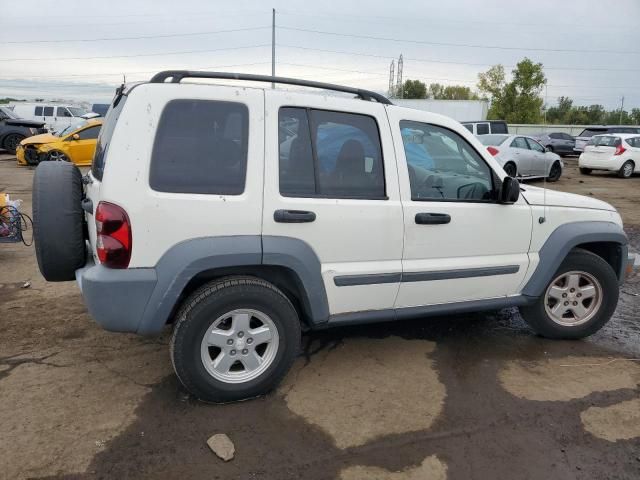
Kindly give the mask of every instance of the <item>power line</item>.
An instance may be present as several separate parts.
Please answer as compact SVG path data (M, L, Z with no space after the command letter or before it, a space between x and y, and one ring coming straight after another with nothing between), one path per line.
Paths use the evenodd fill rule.
M271 28L267 26L263 26L261 27L252 27L235 29L199 32L181 33L137 36L117 37L90 38L78 39L52 40L40 40L10 41L0 42L0 44L29 44L52 43L68 43L91 42L113 41L128 40L135 40L161 38L187 37L192 36L198 36L225 33L249 31Z
M394 58L394 55L388 55L374 54L359 52L323 49L282 44L279 44L280 47L338 54L350 55L377 58L381 58L387 60ZM640 71L640 68L636 69L629 68L619 69L613 69L606 67L556 67L543 65L545 70L550 70L603 71L609 72L616 71L623 72L636 71ZM445 61L430 59L410 57L406 57L406 59L419 62L457 65L490 67L495 64L487 63L475 63L465 62ZM505 67L516 67L516 64L504 64Z
M556 52L583 53L598 53L621 54L640 54L640 52L628 51L603 50L567 49L557 49L529 47L513 47L493 45L465 44L448 43L406 39L401 39L389 37L380 37L368 35L349 34L345 33L316 30L284 26L278 26L279 29L326 35L373 40L387 41L403 43L425 44L429 45L471 48L478 48L508 50L541 51Z
M122 58L143 57L160 56L177 55L197 53L206 53L211 52L256 48L271 46L269 44L261 44L259 45L254 45L235 47L231 47L215 49L192 50L186 51L181 51L141 54L120 55L110 56L100 56L78 57L55 57L33 58L0 58L0 61L6 62L15 61L49 61L72 60L84 60L105 59Z

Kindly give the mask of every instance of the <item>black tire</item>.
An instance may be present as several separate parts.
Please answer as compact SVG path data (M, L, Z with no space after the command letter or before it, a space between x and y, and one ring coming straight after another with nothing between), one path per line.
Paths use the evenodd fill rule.
M185 300L176 316L175 325L170 347L172 361L175 373L184 387L197 398L206 402L221 403L242 400L262 395L277 386L289 370L299 352L301 339L301 326L296 310L287 297L273 285L261 279L253 277L227 277L207 284L195 291ZM279 339L275 356L271 364L257 377L241 383L233 383L221 381L208 372L204 365L201 355L201 346L205 334L217 318L237 309L251 309L268 315L275 325Z
M556 161L551 167L547 181L551 182L555 182L559 180L562 174L562 169L559 162Z
M634 175L633 174L635 168L635 165L633 161L629 160L622 165L622 166L618 172L618 177L623 178L630 178Z
M15 154L18 146L22 140L26 138L24 135L16 134L8 134L3 141L3 148L11 154Z
M40 271L46 280L53 282L75 280L75 270L85 265L86 259L86 246L84 232L84 218L81 202L83 193L81 172L74 164L63 162L43 162L36 167L33 183L33 210L34 240L37 260Z
M574 271L586 272L594 277L600 284L602 291L602 302L592 318L583 324L572 326L561 325L553 320L548 314L545 307L547 286L544 293L534 304L520 308L522 316L532 329L541 336L554 339L578 339L586 337L595 333L607 323L616 309L619 293L618 279L612 267L600 257L588 251L580 249L574 249L567 256L553 276L551 282L563 273Z
M511 177L515 178L517 174L517 169L516 165L512 162L507 162L503 168L505 172L506 173Z
M581 168L583 167L579 168L580 173L584 175L590 175L592 173L592 169L590 168Z

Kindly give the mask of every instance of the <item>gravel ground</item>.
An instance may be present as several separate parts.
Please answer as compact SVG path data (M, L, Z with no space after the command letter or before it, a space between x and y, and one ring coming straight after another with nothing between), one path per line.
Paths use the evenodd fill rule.
M46 284L38 274L33 247L0 245L0 478L57 478L332 479L469 479L473 478L564 479L640 479L640 375L639 278L636 274L624 287L615 317L601 332L584 341L549 341L534 336L515 309L489 314L473 314L338 329L307 335L299 359L281 388L263 398L227 405L206 405L192 399L178 385L169 363L167 333L155 339L104 332L90 319L74 283ZM551 188L600 197L620 209L634 250L640 252L640 176L626 181L604 174L581 176L570 158L563 178ZM24 200L26 213L30 213L32 169L17 167L13 158L0 153L0 189ZM226 433L235 444L235 458L226 464L209 450L206 440L215 433Z

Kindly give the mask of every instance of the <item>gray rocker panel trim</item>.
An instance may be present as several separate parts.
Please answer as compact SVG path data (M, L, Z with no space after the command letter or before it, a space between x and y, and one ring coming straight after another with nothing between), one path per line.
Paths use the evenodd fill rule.
M539 251L540 261L534 273L522 290L523 295L531 297L538 297L543 294L544 290L556 271L571 249L581 244L597 242L611 242L619 245L621 261L616 271L619 280L623 282L624 276L625 260L627 256L628 246L627 248L628 239L622 228L617 223L600 221L586 221L565 224L560 226L553 231Z
M499 310L503 308L525 305L532 302L532 299L520 295L516 296L442 304L381 310L347 313L332 315L327 323L321 327L326 328L330 327L410 319L417 319L431 316L457 314L468 312L477 312L491 310Z
M516 265L476 268L444 270L433 271L396 273L387 273L334 276L334 282L336 286L354 286L378 284L391 283L404 283L428 281L468 278L514 274L518 272L520 267Z

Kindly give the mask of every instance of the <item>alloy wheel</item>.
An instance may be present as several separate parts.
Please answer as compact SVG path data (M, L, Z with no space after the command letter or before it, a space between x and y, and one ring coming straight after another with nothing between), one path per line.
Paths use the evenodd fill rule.
M602 304L603 292L600 283L594 276L586 272L578 271L571 271L562 274L555 278L548 287L545 294L545 310L552 321L563 326L576 326L584 324L594 317Z

